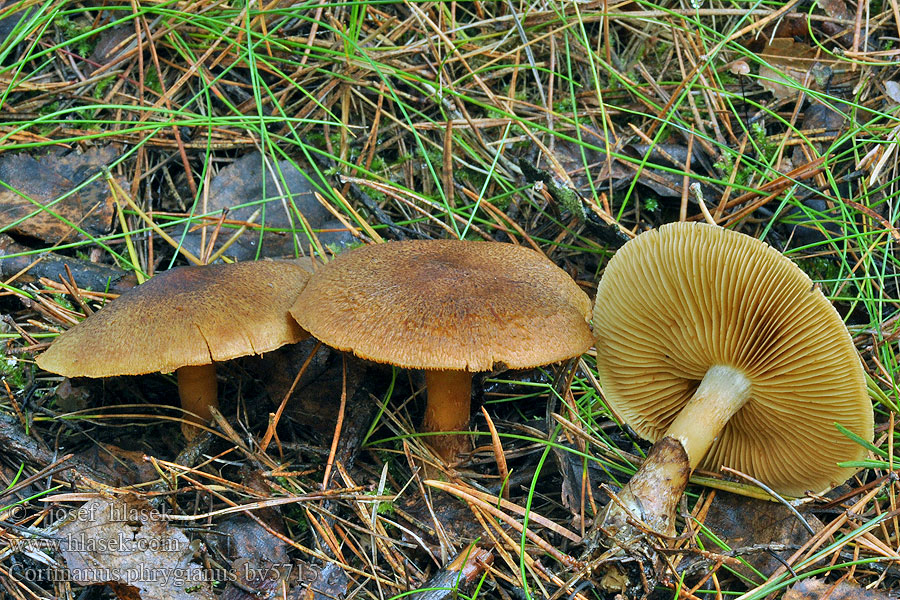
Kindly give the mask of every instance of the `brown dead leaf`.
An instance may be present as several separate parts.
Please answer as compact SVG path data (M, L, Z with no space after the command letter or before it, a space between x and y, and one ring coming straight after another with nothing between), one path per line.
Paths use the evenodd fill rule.
M784 173L797 166L807 163L811 157L820 156L824 153L831 140L837 138L840 132L849 128L851 124L846 115L852 111L847 105L837 102L832 102L832 107L814 99L803 112L803 118L801 129L814 139L826 141L814 141L809 144L812 148L808 148L804 145L798 144L793 147L790 163L781 165Z
M100 34L95 47L85 64L85 71L89 74L91 74L100 67L105 65L122 52L123 48L127 47L127 42L133 40L134 36L134 28L126 26L117 26L115 27L105 28Z
M253 152L238 159L218 173L211 181L206 208L207 215L227 209L226 220L246 223L257 210L263 209L254 221L255 225L246 231L227 251L227 255L238 260L250 260L259 257L282 257L295 255L295 248L308 249L310 243L304 232L298 212L303 215L310 227L317 228L331 218L331 214L315 199L313 187L302 173L286 160L271 164L272 168L264 170L261 153ZM185 237L184 247L198 256L202 256L201 233L195 222ZM221 229L216 240L215 250L221 247L236 230L236 226ZM208 243L216 222L208 221L206 238ZM203 213L202 204L198 202L197 213ZM259 227L264 227L268 230L261 237Z
M770 552L763 547L770 545L783 546L796 546L804 543L811 536L794 514L784 505L723 492L718 492L712 502L704 522L705 526L756 569L767 576L783 564L776 556L787 558L793 551ZM817 531L823 525L810 513L801 513L809 524ZM712 540L705 540L705 548L710 549L718 547ZM743 567L737 567L749 577L756 577ZM755 552L747 552L751 549L759 550Z
M894 597L882 591L865 589L857 585L840 582L836 584L829 583L820 579L810 578L795 583L783 596L783 600L887 600Z
M801 92L799 88L822 89L827 82L833 85L843 82L848 74L846 63L838 61L823 53L817 48L806 44L797 42L790 38L776 38L760 52L760 58L767 63L760 66L758 82L763 88L772 93L778 101L794 98Z
M144 460L144 456L142 452L126 450L112 444L97 444L76 455L80 460L97 470L108 475L110 484L121 487L154 480L160 476L150 463ZM70 380L66 379L64 383Z
M28 14L28 10L21 10L12 13L0 20L0 41L5 41L24 17ZM6 9L14 0L5 0L0 2L0 9Z
M189 541L182 531L172 526L148 503L132 498L112 499L94 498L72 513L73 517L58 529L60 540L60 556L65 564L64 572L54 574L81 585L109 584L120 598L148 600L205 600L212 597L207 586L212 576L191 560L193 550Z
M318 350L297 384L285 409L285 413L296 422L308 428L311 433L329 441L333 435L341 394L345 384L342 354L323 345ZM273 404L270 410L274 410L292 386L297 373L317 344L316 340L310 339L283 347L259 357L249 357L242 362L263 382ZM361 380L363 368L359 359L348 356L346 391L348 398L352 397Z
M60 153L37 160L24 153L0 155L0 181L5 185L0 190L0 229L38 238L49 243L55 243L64 238L83 239L82 235L72 232L71 222L90 235L99 235L110 231L114 212L113 201L105 182L95 182L64 198L72 189L95 173L100 166L106 163L110 152L116 153L110 146L81 154L76 152Z
M822 30L829 36L835 36L835 41L842 44L846 47L852 46L853 40L853 27L847 27L846 23L851 22L855 20L855 14L850 8L844 0L817 0L817 8L822 10L826 16L836 19L838 21L823 21L821 24Z

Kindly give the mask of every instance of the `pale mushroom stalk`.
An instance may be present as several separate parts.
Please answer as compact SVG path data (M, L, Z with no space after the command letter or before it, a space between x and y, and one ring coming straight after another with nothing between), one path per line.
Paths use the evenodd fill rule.
M689 400L664 434L679 440L687 453L691 470L697 467L711 447L716 438L734 414L750 399L751 383L741 371L732 367L723 365L714 365L706 373L693 397Z
M425 433L463 431L468 429L471 395L472 373L458 370L425 370L428 399L422 429ZM453 461L460 453L472 450L468 436L457 434L437 436L428 436L426 441L433 450L446 461Z
M670 536L674 534L675 508L686 486L690 472L699 465L717 437L730 419L750 399L751 383L740 370L724 365L714 365L706 373L694 395L686 403L661 440L655 444L637 472L618 494L618 502L610 502L603 518L603 527L619 538L630 538L636 533L628 524L626 510L659 533Z
M186 410L185 418L191 422L200 423L208 423L212 418L210 407L218 408L216 371L214 363L209 365L184 366L176 370L178 389L182 409ZM182 430L186 437L192 437L200 431L184 423Z
M873 414L859 357L841 316L799 267L762 241L740 233L706 224L679 222L641 234L618 250L608 263L598 287L593 320L598 372L609 407L641 437L656 442L633 479L613 498L596 525L598 543L589 549L589 558L615 548L622 557L654 557L639 583L624 577L632 593L647 593L667 564L654 548L662 542L646 534L674 535L676 507L693 468L717 471L724 465L757 478L779 494L795 495L826 489L851 477L855 468L839 465L864 457L865 447L837 431L836 421L866 441L873 438ZM609 573L624 573L613 565ZM807 450L815 439L815 452Z

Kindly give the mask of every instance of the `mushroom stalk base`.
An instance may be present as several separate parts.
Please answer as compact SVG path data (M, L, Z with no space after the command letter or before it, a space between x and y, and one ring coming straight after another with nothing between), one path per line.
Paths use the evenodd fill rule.
M639 519L651 532L674 537L675 527L675 509L687 484L690 472L687 455L679 440L667 436L652 446L645 461L632 478L609 503L600 525L605 534L624 542L639 535L644 530L637 528L629 522Z
M599 537L589 544L588 552L595 555L601 548L613 554L636 559L643 568L638 577L625 572L625 561L609 568L600 583L607 591L622 591L628 597L641 597L649 593L665 567L654 547L660 544L654 538L658 535L671 537L675 535L676 507L686 487L690 473L702 460L727 422L750 399L751 383L741 371L724 365L714 365L707 372L694 395L686 404L667 430L665 436L653 445L646 459L633 477L608 504L592 534ZM635 580L645 583L636 587Z
M696 468L702 460L730 418L746 403L750 396L751 384L748 378L740 371L732 367L721 365L714 365L708 370L694 395L687 403L669 427L665 435L678 439L682 444L689 458L691 470Z
M426 433L467 430L470 417L470 408L472 372L446 370L442 371L428 370L425 372L428 400L423 424L421 430ZM449 462L456 460L458 454L471 450L469 436L458 434L453 435L429 436L424 440L440 457Z
M645 461L630 481L611 499L588 538L585 560L593 560L599 557L604 565L603 575L598 584L606 591L623 595L627 598L644 598L654 587L665 566L659 553L654 549L660 545L657 535L674 537L676 507L687 484L691 470L688 463L688 457L680 441L671 437L664 437L652 446Z
M193 413L196 417L191 414L184 414L187 420L197 423L208 423L212 417L210 407L218 408L216 372L214 364L209 365L191 366L182 367L176 370L181 407L188 413ZM182 432L186 438L191 439L200 433L200 429L185 423L182 426Z

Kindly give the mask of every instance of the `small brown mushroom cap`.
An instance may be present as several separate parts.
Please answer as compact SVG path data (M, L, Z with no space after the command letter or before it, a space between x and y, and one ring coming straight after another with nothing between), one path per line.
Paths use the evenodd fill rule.
M418 240L371 245L345 252L315 272L291 312L304 329L328 345L369 360L415 369L485 371L500 363L512 368L532 368L583 354L593 342L589 324L591 306L588 297L564 271L534 250L506 243L447 240Z
M865 440L873 438L873 413L860 360L839 314L801 269L770 246L749 236L705 224L673 223L643 234L622 247L610 261L599 285L593 315L598 367L605 395L613 410L647 440L658 441L693 394L711 365L725 365L741 370L753 387L748 402L730 419L701 464L701 468L717 471L723 464L753 476L782 493L800 495L809 490L820 491L846 480L856 469L837 467L836 463L864 458L865 450L836 430L836 421Z
M142 285L130 290L76 326L61 334L36 361L42 369L70 377L101 377L173 371L181 367L203 365L251 354L260 354L309 337L290 316L288 310L310 275L304 264L296 261L261 261L218 265L178 267L156 275Z

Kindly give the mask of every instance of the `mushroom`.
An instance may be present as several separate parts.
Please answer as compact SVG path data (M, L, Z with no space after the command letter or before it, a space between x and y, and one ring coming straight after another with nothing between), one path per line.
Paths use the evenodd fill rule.
M210 407L217 407L217 389L214 363L250 354L260 354L308 337L287 312L309 277L309 269L301 261L261 261L216 265L177 267L154 276L144 284L128 291L102 309L60 335L36 361L42 369L69 377L103 377L176 371L182 407L192 421L205 424L211 417ZM193 437L199 430L184 424L182 429L186 436Z
M532 368L578 356L589 348L593 340L589 326L591 305L587 296L565 272L536 251L511 244L452 240L418 240L369 245L342 254L313 274L291 311L301 326L322 342L365 359L406 368L425 370L428 397L422 432L464 431L468 427L472 372L491 370L498 363L514 369ZM429 436L428 443L443 459L451 460L470 447L464 436Z
M674 509L692 468L717 470L724 465L753 476L781 494L796 495L824 490L849 478L855 470L836 463L863 458L865 449L836 430L836 422L866 441L873 438L873 410L867 394L862 365L845 326L835 309L800 267L760 240L722 228L698 223L673 223L643 234L623 246L609 262L598 287L593 316L598 371L605 396L612 410L641 436L657 443L643 466L619 495L622 505L611 502L601 526L615 530L624 524L623 505L662 534L674 532ZM679 473L678 462L688 467Z

